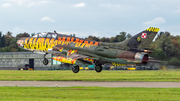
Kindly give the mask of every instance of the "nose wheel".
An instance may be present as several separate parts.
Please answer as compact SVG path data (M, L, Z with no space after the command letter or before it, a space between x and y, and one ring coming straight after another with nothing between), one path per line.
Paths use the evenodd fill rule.
M79 66L72 66L72 70L74 73L78 73L79 71Z
M49 63L48 59L44 58L43 63L44 65L48 65L48 61Z
M48 54L45 54L44 56L43 63L44 65L48 65L49 62L47 58L44 57Z

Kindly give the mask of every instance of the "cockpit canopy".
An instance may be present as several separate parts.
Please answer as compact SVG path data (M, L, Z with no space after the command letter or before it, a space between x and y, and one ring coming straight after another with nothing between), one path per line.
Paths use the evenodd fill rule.
M42 33L38 33L32 37L34 37L41 38L39 37L48 38L52 38L56 39L57 37L57 33L44 32Z

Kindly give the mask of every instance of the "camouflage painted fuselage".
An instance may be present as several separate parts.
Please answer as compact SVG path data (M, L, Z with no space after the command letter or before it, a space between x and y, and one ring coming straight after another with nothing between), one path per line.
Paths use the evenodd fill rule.
M55 39L56 38L39 38L29 37L31 38L26 38L22 39L17 42L22 48L26 49L26 50L43 52L48 53L49 48L50 49L54 49L52 48L58 45L63 47L61 48L60 46L58 51L62 52L64 50L68 50L67 53L70 54L69 51L76 50L76 53L81 54L87 55L91 57L97 57L99 61L100 59L101 61L102 62L111 63L114 65L120 65L130 63L135 63L133 62L128 61L118 58L118 54L120 54L127 51L123 50L122 50L110 48L105 47L100 45L101 44L100 42L90 41L78 38L72 37L59 37ZM58 56L56 58L52 58L58 61L71 64L75 64L77 60L76 59L72 59ZM79 64L84 65L80 63L82 62L77 63ZM91 60L91 58L88 59ZM89 62L94 62L92 61L91 61ZM86 63L85 65L87 65Z

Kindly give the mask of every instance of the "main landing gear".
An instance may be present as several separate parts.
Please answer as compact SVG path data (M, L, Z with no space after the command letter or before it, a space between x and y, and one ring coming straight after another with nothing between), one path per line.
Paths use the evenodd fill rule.
M95 64L95 71L98 72L98 73L102 71L102 67L101 64L96 61L94 62Z
M44 56L43 60L43 64L46 65L48 65L48 61L49 62L47 58L44 57L48 54L46 53Z
M79 71L79 66L72 66L72 70L74 73L78 73Z

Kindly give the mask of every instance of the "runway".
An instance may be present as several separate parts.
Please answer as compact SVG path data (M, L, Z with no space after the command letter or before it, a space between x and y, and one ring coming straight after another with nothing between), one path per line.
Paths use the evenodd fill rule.
M139 87L156 88L180 88L180 82L99 82L83 81L0 81L0 86L24 86L41 87L66 87L79 86L83 86L87 87L91 86L108 87Z

